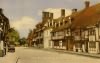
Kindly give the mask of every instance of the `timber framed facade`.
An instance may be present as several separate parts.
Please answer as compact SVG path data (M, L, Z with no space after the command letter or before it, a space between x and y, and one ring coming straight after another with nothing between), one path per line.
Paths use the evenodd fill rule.
M70 51L80 52L91 53L100 53L100 4L97 4L92 6L88 5L91 3L88 1L86 1L85 4L85 8L83 10L77 11L77 9L72 9L72 14L68 16L65 16L65 10L63 9L61 9L61 17L60 17L56 19L53 18L53 13L47 12L43 12L42 19L42 25L43 41L43 47L45 48L49 48L64 49Z

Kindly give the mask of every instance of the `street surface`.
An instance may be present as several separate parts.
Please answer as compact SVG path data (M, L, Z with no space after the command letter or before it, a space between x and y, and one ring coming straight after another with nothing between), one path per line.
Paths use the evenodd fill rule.
M47 51L36 49L22 47L18 47L17 46L16 51L15 53L8 53L5 57L1 58L3 57L0 57L0 63L100 63L100 59L87 57L84 56L74 55L69 54L65 53L61 53L57 52Z

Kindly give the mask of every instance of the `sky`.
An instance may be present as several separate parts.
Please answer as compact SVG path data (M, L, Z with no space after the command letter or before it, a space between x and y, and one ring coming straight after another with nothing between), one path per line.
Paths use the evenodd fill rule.
M4 14L8 17L10 22L10 26L15 28L15 29L19 31L21 37L27 37L28 34L30 29L36 28L35 27L35 26L38 22L42 21L41 18L42 11L46 10L47 11L56 11L55 13L59 13L57 11L58 10L62 8L66 8L68 14L69 12L70 14L70 10L69 9L77 8L78 9L83 9L85 5L84 4L84 0L0 0L0 8L3 8L4 12ZM100 3L100 0L90 0L91 5L93 5L97 3ZM56 15L57 17L57 14Z

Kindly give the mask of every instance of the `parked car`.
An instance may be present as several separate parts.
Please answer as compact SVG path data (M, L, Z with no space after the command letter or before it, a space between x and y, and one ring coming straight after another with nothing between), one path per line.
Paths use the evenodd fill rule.
M8 52L15 52L15 45L9 45L8 50Z

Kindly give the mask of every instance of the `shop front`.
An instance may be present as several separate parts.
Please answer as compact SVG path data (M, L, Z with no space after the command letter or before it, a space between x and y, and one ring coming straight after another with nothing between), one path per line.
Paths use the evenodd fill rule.
M88 42L88 52L91 53L100 53L100 43L99 42L95 42L91 41L92 42Z

